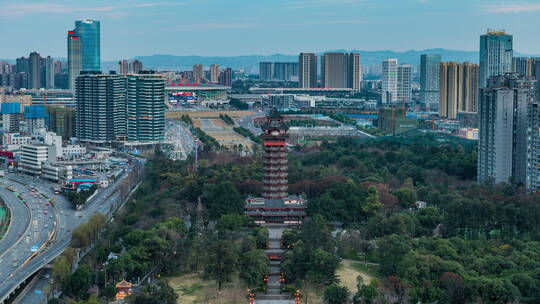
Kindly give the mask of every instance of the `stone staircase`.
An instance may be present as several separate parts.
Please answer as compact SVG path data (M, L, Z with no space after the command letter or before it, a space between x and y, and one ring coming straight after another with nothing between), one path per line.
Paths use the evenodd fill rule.
M274 227L268 227L270 234L269 245L266 251L266 253L270 260L269 265L269 274L266 293L258 293L255 302L257 304L295 304L290 294L281 292L280 274L281 274L281 259L284 252L280 247L281 234L282 228L278 231L270 231Z

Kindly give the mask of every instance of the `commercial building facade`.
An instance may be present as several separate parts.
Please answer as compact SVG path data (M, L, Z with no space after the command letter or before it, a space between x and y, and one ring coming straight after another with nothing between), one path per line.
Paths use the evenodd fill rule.
M479 71L478 65L470 63L440 62L439 87L439 116L447 118L456 119L459 112L476 112L478 108L478 93Z
M538 141L538 129L526 131L527 129L538 122L532 122L529 126L528 114L529 106L535 103L535 79L531 77L525 77L514 74L508 74L490 78L487 88L482 88L480 92L479 125L478 166L477 178L479 182L491 182L496 183L512 181L525 184L527 177L528 162L532 162L533 157L538 151L535 145L531 145L531 141L527 139L527 132L532 132L533 142Z
M410 103L412 100L412 66L408 64L402 64L398 65L397 72L397 98L399 102Z
M195 83L200 83L203 78L204 80L204 72L203 65L199 64L195 64L197 65L193 65L193 78Z
M321 82L325 88L351 88L356 90L360 89L361 78L362 74L361 72L360 57L360 53L326 53L321 58Z
M99 144L109 143L115 140L121 140L126 138L126 80L125 76L115 75L106 75L99 72L83 72L76 78L76 114L75 118L76 122L76 137L81 141Z
M214 84L220 83L219 82L220 66L216 64L212 64L210 67L210 82Z
M488 30L486 34L480 36L480 88L487 87L489 77L504 75L512 72L513 44L513 37L502 30Z
M421 54L420 73L420 85L421 89L420 94L420 102L430 109L434 110L438 110L439 98L439 67L441 60L441 55L437 54Z
M387 104L392 103L398 101L397 88L397 76L398 62L397 58L389 58L382 61L382 82L381 101L383 104Z
M299 65L299 88L313 88L317 87L317 56L313 53L300 53L298 67Z
M162 75L149 73L147 74L140 74L128 75L127 80L127 92L126 96L127 106L127 140L130 142L147 142L154 143L162 141L164 136L165 122L165 106L164 102L165 98L165 81Z

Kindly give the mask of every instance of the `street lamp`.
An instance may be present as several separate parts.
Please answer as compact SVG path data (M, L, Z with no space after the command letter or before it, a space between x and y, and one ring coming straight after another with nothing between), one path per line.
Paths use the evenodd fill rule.
M294 294L293 296L295 297L295 304L300 304L300 296L301 298L300 290L297 290Z

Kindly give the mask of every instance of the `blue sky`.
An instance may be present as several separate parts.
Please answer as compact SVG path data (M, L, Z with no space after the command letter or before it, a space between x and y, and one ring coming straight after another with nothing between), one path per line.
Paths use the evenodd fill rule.
M386 50L404 51L412 49L443 48L462 50L477 50L479 37L487 28L504 29L514 35L514 49L521 52L535 54L540 53L540 1L492 0L171 0L51 0L47 1L29 0L0 0L0 58L14 58L36 50L43 55L66 57L65 31L73 28L73 20L87 18L101 21L102 60L114 60L141 55L164 54L213 56L218 55L227 56L261 54L293 54L303 51L322 51L336 49Z

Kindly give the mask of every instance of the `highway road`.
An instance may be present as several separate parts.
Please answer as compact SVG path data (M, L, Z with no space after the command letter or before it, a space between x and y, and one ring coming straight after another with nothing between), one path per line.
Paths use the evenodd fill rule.
M54 213L53 208L43 196L21 185L21 187L16 186L12 181L4 180L4 184L16 192L12 192L4 188L0 188L0 194L7 203L12 213L12 221L11 221L8 234L9 238L2 240L0 255L0 285L5 285L6 280L16 275L20 267L41 248L45 247L48 239L53 235L56 223L56 217ZM20 194L20 199L16 196Z
M4 185L19 193L29 206L26 215L20 207L22 202L18 200L15 194L4 188L0 188L0 194L10 208L14 206L13 212L17 212L21 217L11 225L7 235L10 239L3 239L0 245L4 256L0 265L0 304L4 301L7 295L22 282L62 253L70 244L72 230L81 224L87 222L91 216L97 213L104 213L109 219L121 203L121 197L117 190L119 184L132 170L130 166L113 184L106 188L100 190L98 194L80 211L75 210L66 198L61 195L55 195L52 191L52 184L39 179L21 175L9 174L2 181ZM54 206L47 205L48 198L55 198ZM25 219L31 222L25 228ZM22 228L26 233L20 233Z

